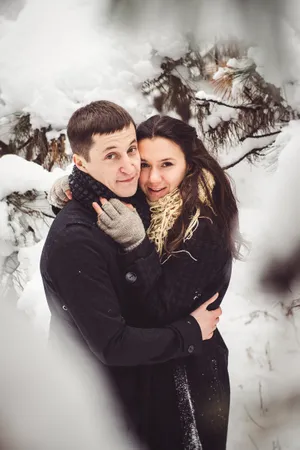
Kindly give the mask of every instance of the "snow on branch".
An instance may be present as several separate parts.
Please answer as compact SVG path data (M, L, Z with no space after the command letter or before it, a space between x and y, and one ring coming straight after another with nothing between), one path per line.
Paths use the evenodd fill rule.
M10 124L5 123L4 126L10 125L9 136L7 143L0 139L0 157L5 155L12 154L20 156L28 161L32 161L40 165L50 172L55 166L64 167L70 162L70 155L66 153L65 137L65 133L57 133L57 137L48 138L51 133L51 127L34 128L31 123L31 118L29 114L16 113L10 119ZM0 135L1 133L1 124L0 126Z
M258 158L266 156L263 152L263 150L270 149L272 152L272 145L275 140L277 135L282 131L278 130L264 135L254 136L248 136L238 147L230 152L230 162L227 161L223 162L222 166L225 171L237 165L242 161L246 159L250 162Z
M189 51L185 56L177 60L165 58L161 65L161 74L155 79L146 81L142 87L143 91L152 101L155 108L162 114L175 113L185 121L195 123L204 142L211 151L217 154L224 148L229 146L238 148L246 141L253 138L257 142L250 145L242 154L233 156L233 149L231 153L234 159L228 166L236 165L245 158L252 162L259 155L264 156L262 151L269 146L280 132L282 127L291 120L299 118L299 113L288 104L282 96L280 88L268 82L257 72L255 63L249 58L245 58L242 53L233 55L221 53L229 50L216 44L214 51L204 52ZM197 89L200 80L211 84L214 94L207 93ZM263 138L270 138L267 142Z

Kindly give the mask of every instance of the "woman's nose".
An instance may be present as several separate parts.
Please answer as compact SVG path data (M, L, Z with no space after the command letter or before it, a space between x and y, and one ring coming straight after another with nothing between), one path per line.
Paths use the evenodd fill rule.
M154 183L156 183L160 181L161 177L159 171L155 170L151 170L150 174L149 175L149 182Z

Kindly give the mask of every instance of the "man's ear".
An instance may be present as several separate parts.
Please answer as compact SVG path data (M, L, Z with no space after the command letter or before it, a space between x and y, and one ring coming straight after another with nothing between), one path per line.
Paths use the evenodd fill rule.
M84 157L80 155L76 154L74 154L73 157L73 162L79 170L84 171L82 172L88 173L87 170L86 165L86 161Z

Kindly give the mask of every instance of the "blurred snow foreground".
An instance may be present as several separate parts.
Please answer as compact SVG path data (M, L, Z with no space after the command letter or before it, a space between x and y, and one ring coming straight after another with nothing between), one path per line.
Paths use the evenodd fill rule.
M300 121L292 121L276 141L284 147L279 156L277 171L268 185L261 211L265 211L257 241L255 243L257 250L262 249L261 253L260 276L263 286L276 292L286 293L292 290L294 285L300 280L300 203L299 199L300 189L300 179L299 175L300 163Z
M131 0L53 0L15 0L20 6L0 20L0 115L6 123L15 111L28 112L34 129L52 124L52 134L63 131L72 112L81 105L97 99L110 99L124 106L137 121L157 112L141 92L141 83L161 73L160 65L164 57L179 58L185 54L191 44L187 34L192 33L197 44L211 42L221 35L232 34L262 45L262 55L257 49L249 51L247 56L254 59L258 70L266 79L280 87L290 104L299 109L300 101L300 74L299 0L247 1L236 0L190 1L188 9L186 2L170 0L164 2ZM228 171L235 183L240 204L241 230L253 245L248 261L235 263L231 285L223 306L223 314L220 326L230 351L230 368L232 395L228 450L299 450L300 307L300 292L295 271L300 240L300 205L299 150L300 121L293 121L283 129L272 146L273 151L259 165L250 165L244 160ZM30 326L3 302L0 312L0 420L1 434L14 450L75 448L124 448L116 433L121 426L112 424L115 414L106 405L106 383L98 396L81 389L85 384L64 356L45 350L45 341L35 335ZM47 192L55 179L65 172L58 168L50 173L33 163L12 154L0 158L0 243L1 297L26 312L37 329L47 335L49 314L39 273L39 256L53 216L46 198ZM252 136L248 148L227 149L220 158L222 165L229 167L233 158L254 148L259 136ZM210 130L218 120L228 124L229 118L218 112L204 117ZM208 82L200 80L199 92L205 91L206 100L212 93ZM235 86L237 93L242 85L237 79ZM272 288L272 293L266 293L261 287ZM12 430L5 426L6 434L1 429L9 422ZM97 372L97 385L103 385ZM0 138L7 143L9 139L7 135Z
M131 450L139 448L132 438L125 433L118 415L118 409L112 398L107 380L96 372L88 356L65 336L60 336L64 343L64 351L49 346L45 348L45 343L34 331L24 314L17 311L9 301L0 299L0 308L0 446L1 450Z
M119 103L127 109L138 122L153 110L139 88L144 81L160 74L160 64L164 57L179 58L191 49L197 49L198 42L208 45L223 37L234 36L247 42L254 42L262 45L266 79L279 85L285 82L287 75L297 76L295 56L291 50L297 40L297 31L300 8L297 0L286 0L283 6L279 0L260 2L256 0L245 2L238 0L190 0L187 8L185 2L177 0L160 1L118 0L54 0L50 2L43 0L14 0L18 4L25 3L16 20L0 17L0 115L4 116L19 111L30 112L32 122L37 128L50 123L54 129L60 130L65 128L68 119L78 106L99 99L107 99ZM57 32L51 32L54 23ZM34 27L34 33L27 32Z

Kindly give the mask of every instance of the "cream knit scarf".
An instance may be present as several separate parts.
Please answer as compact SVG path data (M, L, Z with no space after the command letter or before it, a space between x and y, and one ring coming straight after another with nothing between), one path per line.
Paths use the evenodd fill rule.
M154 243L159 254L161 256L163 252L165 242L169 231L173 226L180 214L182 209L182 200L179 188L178 188L160 199L156 202L152 202L148 201L150 208L151 220L150 225L147 231L147 234L150 240ZM191 238L198 225L201 212L198 207L195 212L191 217L190 223L185 233L184 240L187 240ZM203 172L207 187L211 193L215 185L215 181L211 173L203 168ZM199 182L198 190L200 199L202 203L209 204L209 201L202 186L201 182Z

